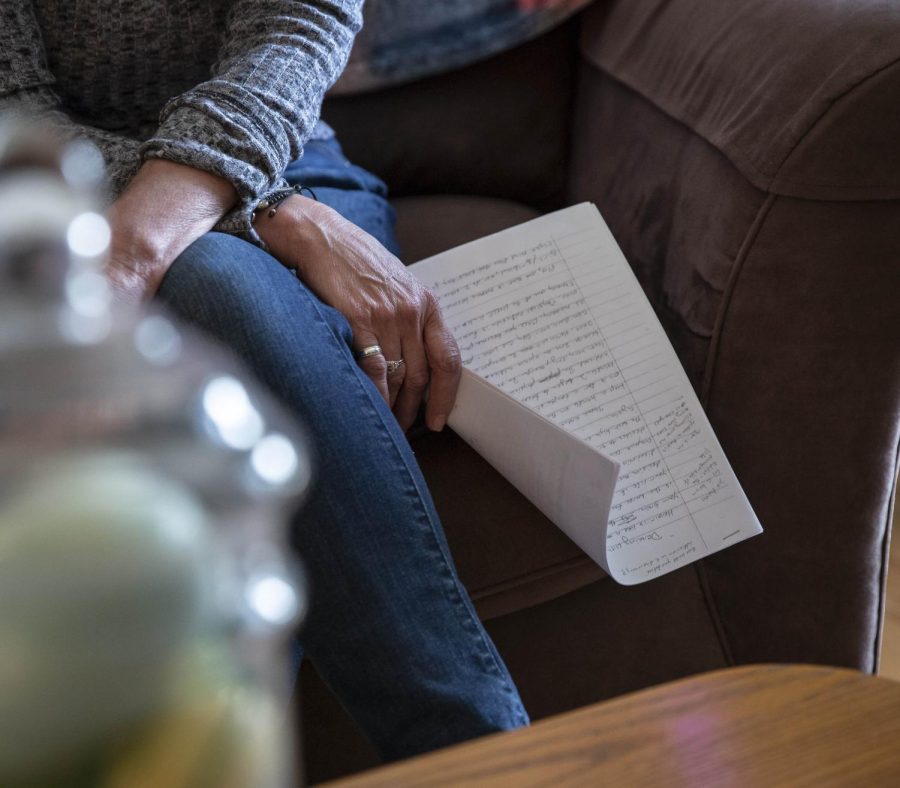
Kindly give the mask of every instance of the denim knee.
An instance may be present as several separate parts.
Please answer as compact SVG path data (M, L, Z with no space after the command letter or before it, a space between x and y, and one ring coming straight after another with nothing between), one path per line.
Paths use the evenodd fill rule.
M167 301L175 300L179 303L201 299L214 293L218 296L235 291L241 292L246 290L246 280L253 270L268 263L277 264L274 259L257 247L232 235L216 232L209 232L195 241L176 258L163 280L159 294Z
M182 318L210 332L227 343L236 339L241 327L264 344L273 331L277 331L279 320L302 321L308 319L322 322L349 347L352 335L349 325L341 313L318 300L295 275L265 251L237 237L211 231L195 241L175 260L164 278L158 293L158 299Z

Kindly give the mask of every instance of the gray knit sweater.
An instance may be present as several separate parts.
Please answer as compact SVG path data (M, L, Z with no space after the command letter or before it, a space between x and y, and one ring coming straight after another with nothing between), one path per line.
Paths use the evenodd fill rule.
M227 178L241 196L238 206L216 227L220 230L248 235L250 209L263 194L280 184L285 165L301 155L304 143L316 132L322 97L344 67L355 34L361 25L361 0L0 0L0 115L34 113L68 133L88 136L101 150L107 163L112 197L126 185L144 159L157 157L183 163Z

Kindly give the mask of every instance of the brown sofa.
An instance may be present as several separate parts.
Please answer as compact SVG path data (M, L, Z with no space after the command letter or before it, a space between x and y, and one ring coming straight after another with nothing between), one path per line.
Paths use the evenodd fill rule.
M574 22L512 52L457 72L375 94L329 100L324 116L337 128L349 155L385 178L395 194L401 244L410 261L569 203L592 199L604 215L667 330L766 531L763 536L640 587L616 585L452 432L411 436L437 502L461 574L535 719L684 675L743 662L815 662L876 671L900 430L900 6L892 0L743 0L620 0L595 3ZM375 755L307 666L302 681L307 775L314 782L371 765Z

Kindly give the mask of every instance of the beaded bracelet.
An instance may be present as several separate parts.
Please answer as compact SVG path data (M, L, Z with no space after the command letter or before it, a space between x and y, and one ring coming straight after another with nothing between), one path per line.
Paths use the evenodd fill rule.
M314 191L308 186L296 185L275 190L259 201L251 214L251 223L255 223L259 211L265 210L269 218L274 217L281 203L294 194L299 194L308 193L311 198L317 201L319 201Z

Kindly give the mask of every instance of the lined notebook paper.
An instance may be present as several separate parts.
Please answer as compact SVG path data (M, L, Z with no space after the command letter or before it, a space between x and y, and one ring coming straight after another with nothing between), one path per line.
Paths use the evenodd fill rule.
M630 585L654 578L763 531L720 446L673 349L635 277L596 208L586 202L465 245L411 266L413 273L434 290L459 344L466 372L450 425L618 581Z

